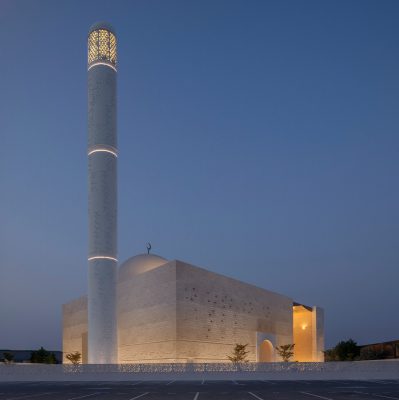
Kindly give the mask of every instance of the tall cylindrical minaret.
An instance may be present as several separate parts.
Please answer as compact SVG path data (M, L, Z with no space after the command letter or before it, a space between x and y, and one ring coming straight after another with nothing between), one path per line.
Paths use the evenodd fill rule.
M117 61L116 38L114 31L111 26L106 23L98 23L91 27L88 37L88 218L89 222L88 277L88 362L94 364L118 363L117 346L116 299L117 255L117 160L116 81L117 77L116 66Z

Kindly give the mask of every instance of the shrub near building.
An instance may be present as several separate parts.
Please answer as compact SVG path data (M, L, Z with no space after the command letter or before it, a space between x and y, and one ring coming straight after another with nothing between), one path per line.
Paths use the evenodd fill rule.
M324 351L325 357L325 361L354 361L359 359L360 353L360 348L357 344L352 338L346 341L341 341L332 349Z
M32 351L30 361L32 363L39 363L54 364L58 364L55 354L48 351L41 347L40 349L36 351Z

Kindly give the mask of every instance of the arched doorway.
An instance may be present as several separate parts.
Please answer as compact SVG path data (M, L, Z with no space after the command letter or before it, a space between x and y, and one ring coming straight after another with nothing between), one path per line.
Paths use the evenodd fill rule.
M272 343L268 340L263 340L260 346L259 357L259 362L273 362L274 360L274 349Z

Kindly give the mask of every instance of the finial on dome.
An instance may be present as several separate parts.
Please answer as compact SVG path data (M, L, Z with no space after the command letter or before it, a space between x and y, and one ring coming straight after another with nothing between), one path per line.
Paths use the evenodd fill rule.
M147 247L147 254L150 254L150 251L152 247L150 242L147 242L146 249Z

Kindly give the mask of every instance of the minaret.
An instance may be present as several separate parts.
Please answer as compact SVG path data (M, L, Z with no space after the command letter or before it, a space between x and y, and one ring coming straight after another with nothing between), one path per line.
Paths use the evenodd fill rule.
M116 68L117 57L116 48L116 38L113 28L106 23L97 23L91 27L88 37L88 218L89 249L88 256L88 362L92 364L109 364L118 362L117 347L116 299L117 257L117 159L116 84L117 75Z

